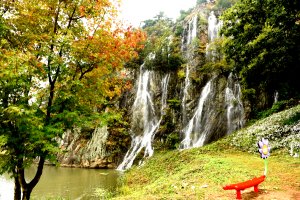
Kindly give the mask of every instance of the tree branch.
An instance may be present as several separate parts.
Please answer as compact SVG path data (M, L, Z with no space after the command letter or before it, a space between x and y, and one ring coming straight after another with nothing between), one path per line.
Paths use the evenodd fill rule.
M45 163L45 158L42 156L41 156L39 161L37 171L34 177L30 183L28 184L29 188L34 188L36 185L38 183L43 171L44 161Z

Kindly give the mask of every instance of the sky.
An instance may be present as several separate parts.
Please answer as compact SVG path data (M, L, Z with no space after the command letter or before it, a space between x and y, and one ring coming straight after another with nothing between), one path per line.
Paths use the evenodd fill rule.
M164 12L166 16L175 20L179 16L180 12L180 10L186 10L195 6L196 4L196 0L122 0L121 14L121 18L122 17L131 24L136 27L140 26L140 23L145 20L150 19L151 19L162 11Z

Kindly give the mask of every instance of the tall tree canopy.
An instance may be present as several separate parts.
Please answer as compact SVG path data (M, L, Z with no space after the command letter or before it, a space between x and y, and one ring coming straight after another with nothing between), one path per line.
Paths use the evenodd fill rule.
M227 38L227 42L224 46L226 55L229 60L233 61L234 70L240 74L246 87L252 91L261 92L258 90L263 90L269 95L269 105L271 102L271 98L276 90L280 93L281 98L289 98L299 95L300 89L299 79L300 69L300 0L284 0L280 1L268 0L241 0L225 12L222 17L224 24L222 32Z
M3 0L0 6L0 118L0 173L9 172L15 180L15 199L20 199L23 192L23 199L30 199L31 191L39 181L45 160L53 158L57 151L57 145L56 138L60 136L66 128L71 128L74 124L78 126L85 126L101 123L100 113L107 101L120 94L126 83L121 73L124 63L137 56L136 50L142 47L141 43L144 39L144 35L141 31L128 28L124 29L123 25L118 22L117 17L118 0L23 0L7 1ZM39 158L37 173L30 182L26 182L24 169L32 164L35 158Z
M165 71L169 71L176 70L183 62L180 53L180 40L172 31L174 28L174 24L171 19L165 16L163 12L160 12L154 19L146 20L144 23L143 29L147 34L148 40L145 46L145 51L147 55L152 55L147 58L145 63L146 67L156 70Z
M183 59L180 54L180 40L179 35L174 34L173 32L175 28L173 23L171 19L165 16L163 12L161 12L152 19L144 20L142 29L147 33L147 42L145 42L145 48L140 53L139 61L135 59L126 66L131 67L139 67L143 62L146 68L165 72L170 71L174 71L183 63Z

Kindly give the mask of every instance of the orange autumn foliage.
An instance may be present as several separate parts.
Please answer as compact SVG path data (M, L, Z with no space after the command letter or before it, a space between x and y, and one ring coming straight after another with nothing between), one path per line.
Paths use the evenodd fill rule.
M90 14L91 6L89 5L82 6L80 9L81 15L87 17L88 32L85 40L83 37L81 40L75 41L72 46L78 47L79 49L77 56L87 63L92 63L89 67L94 69L85 77L97 80L94 85L89 84L89 87L95 87L105 96L107 96L111 99L120 95L122 91L130 89L132 85L127 79L127 77L121 76L119 72L123 69L125 63L138 56L137 50L144 48L144 43L146 39L146 34L139 29L135 29L131 27L124 28L124 25L118 20L117 15L118 12L116 7L112 7L119 1L113 3L109 1L97 1L93 9L99 16L103 13L103 7L107 12L107 7L109 7L110 15L105 18L110 20L103 20L104 17L92 18ZM99 84L100 81L103 84Z

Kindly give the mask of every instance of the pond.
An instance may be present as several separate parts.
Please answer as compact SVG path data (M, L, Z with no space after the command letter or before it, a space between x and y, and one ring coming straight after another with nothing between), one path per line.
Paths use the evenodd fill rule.
M32 199L48 199L51 197L62 197L66 199L78 200L97 199L94 195L96 188L100 188L111 191L115 190L117 185L117 180L120 175L120 172L113 170L92 169L72 168L65 168L49 166L44 166L43 174L39 182L32 192ZM14 184L12 179L10 179L8 175L0 176L0 200L13 200L13 194ZM32 177L36 170L32 168L26 171L29 176L27 177Z

